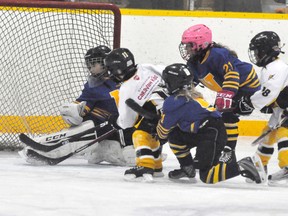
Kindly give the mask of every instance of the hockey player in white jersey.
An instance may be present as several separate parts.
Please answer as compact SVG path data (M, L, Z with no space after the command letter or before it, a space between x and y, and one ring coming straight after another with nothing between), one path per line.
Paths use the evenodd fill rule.
M119 92L119 104L118 108L119 116L117 120L117 125L123 129L131 127L135 125L136 129L132 136L134 146L136 153L136 167L126 170L124 177L127 180L136 180L153 181L153 176L163 176L162 169L161 148L159 141L155 138L156 132L156 126L158 122L158 118L151 120L145 117L139 117L139 113L131 109L131 104L127 103L127 101L133 101L138 106L142 107L143 109L155 114L155 115L161 111L165 96L166 96L162 90L161 85L162 80L161 77L162 72L165 66L146 64L140 64L136 65L133 54L127 48L120 48L112 51L104 60L105 65L114 80L120 83L122 82Z
M252 112L254 108L261 110L264 113L272 113L267 126L264 131L274 126L287 115L288 97L288 65L281 60L278 56L282 52L281 49L280 38L275 32L269 31L263 31L254 36L250 41L249 50L249 55L251 62L262 68L260 81L262 86L260 91L257 92L249 98L243 98L238 105L238 108L244 112ZM278 183L282 180L288 180L288 122L284 121L280 127L274 130L266 136L262 143L258 147L256 154L260 156L262 162L267 171L267 166L274 150L273 144L277 143L278 147L278 156L280 171L268 176L268 184L274 184Z

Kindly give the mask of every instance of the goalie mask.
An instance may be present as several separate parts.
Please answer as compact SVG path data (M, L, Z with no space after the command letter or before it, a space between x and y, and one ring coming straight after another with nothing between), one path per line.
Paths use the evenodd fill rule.
M260 67L264 67L271 62L274 61L281 52L280 38L279 37L275 32L269 31L263 31L254 36L250 42L248 52L250 60L252 63Z
M193 75L189 70L185 64L175 63L177 64L173 64L166 67L163 72L162 77L164 81L169 94L173 94L177 92L182 89L190 88L193 80Z
M104 66L104 59L107 55L107 54L111 52L111 49L106 46L101 45L94 48L89 49L86 54L84 58L85 58L85 62L87 67L91 74L91 79L95 81L97 80L99 81L104 79L108 76L106 68Z
M104 63L107 69L110 76L114 81L119 83L127 80L133 76L136 72L137 71L133 54L128 49L124 48L118 48L109 53L105 59L104 58Z
M211 46L212 42L212 32L207 26L202 24L198 24L198 25L191 26L191 27L184 31L182 35L182 39L180 44L179 47L180 54L183 59L187 61L191 58L195 57L193 56L201 55L201 53Z

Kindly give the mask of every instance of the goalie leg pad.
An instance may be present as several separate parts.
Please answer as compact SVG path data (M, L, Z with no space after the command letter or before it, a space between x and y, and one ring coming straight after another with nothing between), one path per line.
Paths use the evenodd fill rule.
M67 129L65 129L59 132L47 135L37 137L33 138L35 141L40 143L43 144L50 145L48 144L55 145L55 143L56 143L78 134L87 130L91 129L95 126L92 120L91 120L83 122L80 126L71 127Z
M126 166L135 166L136 162L136 155L134 147L131 145L129 146L127 146L122 149L124 159L126 163Z
M25 147L20 151L18 151L18 153L22 159L23 158L27 163L38 166L49 165L43 161L38 160L34 158L29 157L27 154L28 149L30 149L29 147Z
M128 146L123 148L122 149L120 144L118 141L110 140L105 140L101 142L100 142L98 146L90 152L85 154L87 161L88 159L88 163L92 164L96 164L105 161L111 164L119 166L134 166L135 164L135 152L133 146Z

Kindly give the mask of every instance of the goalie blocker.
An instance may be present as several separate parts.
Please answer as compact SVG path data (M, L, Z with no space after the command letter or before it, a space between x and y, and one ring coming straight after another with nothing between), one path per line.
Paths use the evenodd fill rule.
M119 141L112 140L108 140L109 137L102 141L87 147L86 146L94 140L97 139L97 131L92 129L97 128L97 125L95 128L93 121L86 121L78 126L72 127L53 134L34 138L34 142L39 144L39 146L45 146L52 149L51 151L46 151L46 147L44 152L40 150L41 148L34 149L38 154L42 155L47 158L57 159L58 158L64 157L75 152L84 155L84 158L88 160L88 163L99 163L103 161L116 165L125 166L133 166L135 162L135 153L132 145L125 146L125 142L121 145ZM28 163L36 165L40 165L46 163L36 158L29 157L28 150L32 148L27 143L23 143L29 146L27 146L21 151L19 153ZM101 125L106 126L106 123ZM111 135L114 133L110 133Z

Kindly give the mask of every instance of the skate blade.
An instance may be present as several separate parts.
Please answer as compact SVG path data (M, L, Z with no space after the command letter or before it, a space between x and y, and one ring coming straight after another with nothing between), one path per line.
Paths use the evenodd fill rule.
M252 160L259 174L261 181L261 183L263 183L267 182L267 175L265 171L264 167L260 158L258 154L254 154L252 157Z
M164 173L162 172L154 172L153 177L158 178L164 177Z
M275 187L288 187L288 179L285 179L276 181L270 180L268 180L268 186Z
M135 178L137 177L133 174L127 174L129 175L124 175L124 179L125 181L134 182L138 182L153 183L155 182L152 175L150 174L143 174L143 176Z
M256 183L256 182L248 178L245 179L246 183L247 183L251 184Z
M197 179L195 178L194 178L182 177L184 178L176 179L169 178L170 181L178 183L190 184L194 184L197 183Z

